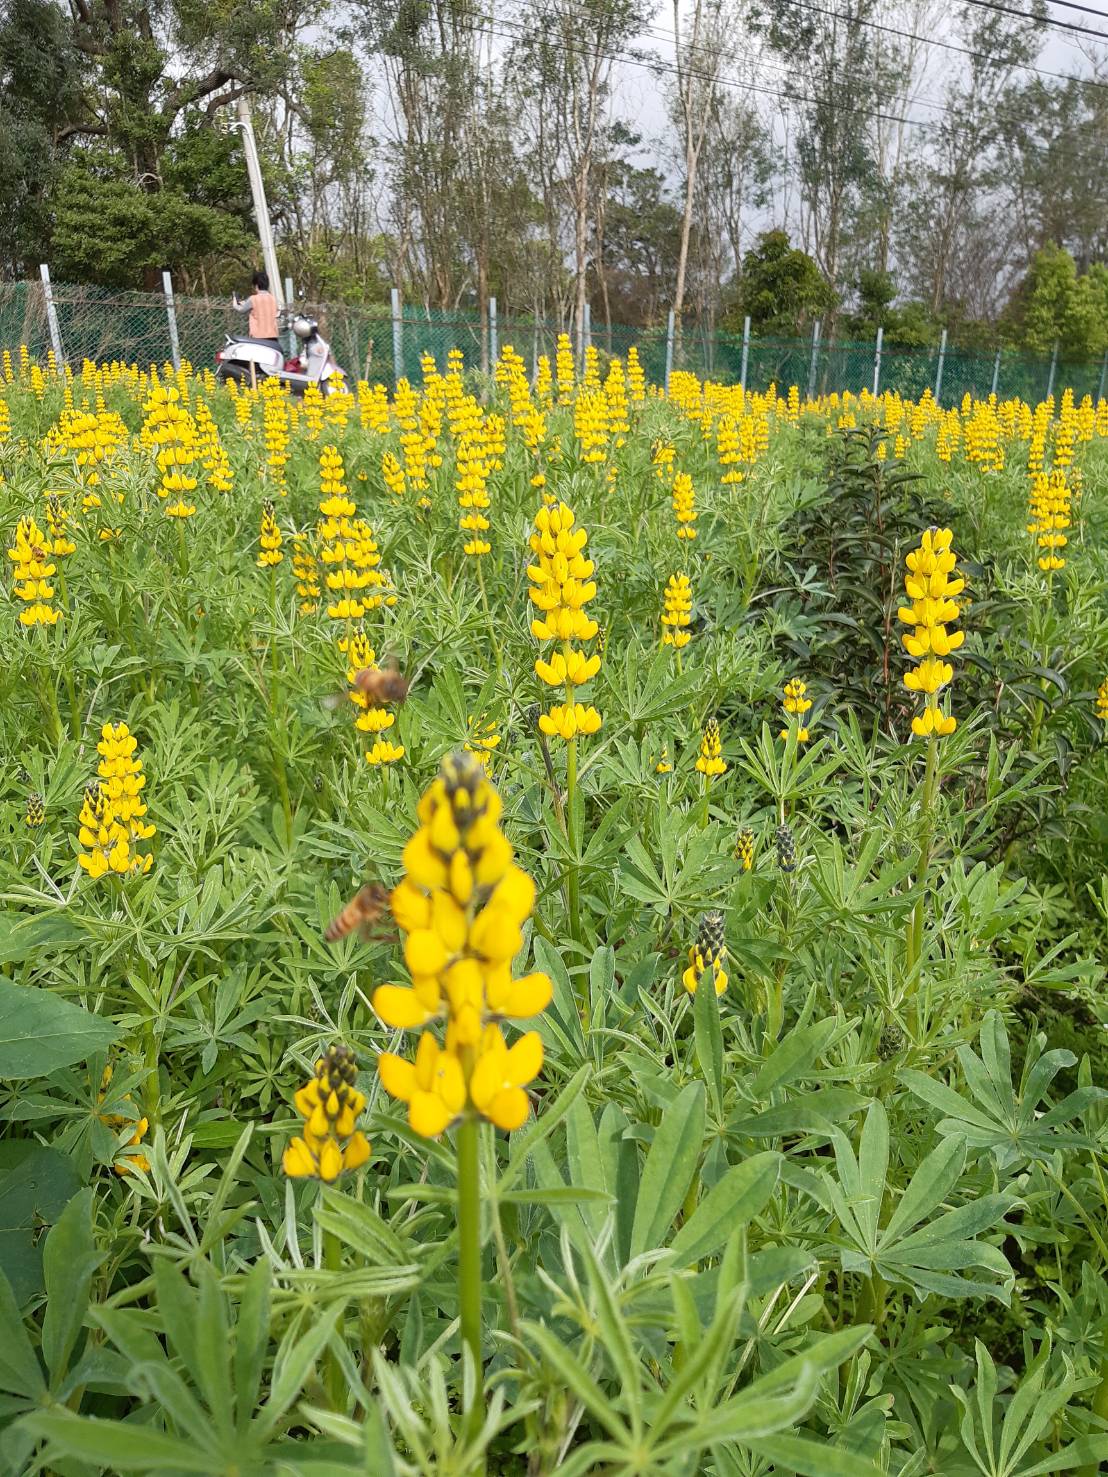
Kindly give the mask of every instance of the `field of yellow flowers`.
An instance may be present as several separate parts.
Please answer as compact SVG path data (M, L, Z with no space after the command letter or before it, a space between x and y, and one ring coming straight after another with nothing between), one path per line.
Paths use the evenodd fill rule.
M275 386L219 386L209 371L87 363L76 373L6 352L0 372L0 826L0 1472L76 1477L115 1472L388 1477L730 1477L1098 1474L1108 1463L1108 1095L1102 1047L1108 906L1108 402L967 402L753 393L675 372L666 393L646 384L638 358L575 360L567 340L535 373L508 347L489 376L427 359L421 381L292 400Z

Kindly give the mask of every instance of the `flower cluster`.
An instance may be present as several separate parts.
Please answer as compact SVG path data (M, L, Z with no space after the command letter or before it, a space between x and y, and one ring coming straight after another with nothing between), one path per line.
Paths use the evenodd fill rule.
M1071 491L1064 467L1057 466L1057 451L1055 465L1048 477L1044 472L1033 473L1028 530L1035 538L1039 552L1037 562L1040 570L1049 573L1062 569L1066 563L1063 551L1069 542L1065 530L1071 526Z
M783 823L777 827L775 833L778 867L786 873L791 873L796 869L797 859L794 835L790 827Z
M370 1159L371 1146L356 1122L366 1103L365 1097L355 1086L357 1072L354 1052L342 1045L333 1045L316 1062L312 1079L294 1095L296 1110L304 1121L301 1135L293 1139L285 1150L282 1161L283 1173L292 1178L316 1178L330 1185L344 1173L361 1167Z
M379 701L374 701L366 683L359 684L359 674L379 674L376 665L376 654L364 631L359 629L340 645L347 658L347 678L350 700L358 711L354 726L361 732L373 735L371 747L365 753L366 762L375 767L396 762L405 756L405 746L395 744L381 735L395 724L395 714L391 712Z
M184 520L196 514L196 504L191 500L197 486L196 464L198 459L198 429L176 386L154 385L146 403L143 436L156 450L156 463L160 476L157 495L165 501L165 516Z
M572 740L579 734L594 734L602 723L600 712L575 700L576 691L595 676L602 662L598 652L588 656L572 642L592 640L598 633L597 623L586 615L585 607L595 596L594 563L583 555L588 536L584 529L574 527L575 515L565 503L542 507L535 517L535 530L528 541L536 561L526 569L531 583L530 598L541 614L531 622L531 631L540 641L559 643L549 659L536 659L535 672L547 686L565 688L565 702L539 717L539 726L544 734Z
M331 599L326 612L331 619L348 621L361 619L367 611L395 601L395 596L384 592L385 580L378 568L380 556L370 528L362 519L356 517L356 505L347 493L342 457L334 446L327 445L322 448L320 459L320 521L318 527L321 559L325 567L325 583Z
M788 681L783 690L782 704L788 725L795 723L796 740L799 745L805 743L811 738L804 716L812 707L812 701L806 697L807 688L805 683L796 677ZM780 739L787 739L789 726L780 730Z
M467 737L464 747L466 752L474 754L488 773L493 752L501 744L501 738L496 721L482 714L477 717L469 717L467 724Z
M1108 724L1108 678L1098 686L1096 701L1096 714L1097 718Z
M691 636L687 628L690 624L692 604L692 589L688 576L681 572L670 576L664 594L664 609L661 619L663 628L662 643L679 650L689 643Z
M149 872L153 862L153 853L138 851L137 844L155 835L156 826L143 820L148 811L141 794L146 782L142 761L137 755L137 741L125 723L103 725L97 747L100 758L97 780L86 788L79 819L78 839L83 850L78 855L78 862L94 880L110 872L120 876Z
M292 568L296 584L300 613L305 615L315 613L318 609L320 596L319 567L314 553L305 534L297 533L293 538Z
M46 546L49 541L33 517L29 516L20 519L17 525L13 545L7 551L8 558L13 561L13 595L24 605L19 614L20 624L29 628L38 625L53 625L59 620L60 612L51 604L55 591L50 579L56 572L56 565L50 561Z
M754 833L749 827L744 827L739 830L736 838L735 857L741 864L744 872L752 871L755 855L755 838Z
M723 775L727 770L727 765L721 756L721 739L719 722L714 718L709 718L703 728L698 758L695 764L696 770L705 776L706 780Z
M959 618L959 606L955 599L965 588L965 580L951 576L956 566L956 556L951 548L952 530L933 528L924 532L919 550L910 551L906 557L908 572L905 578L906 595L913 603L898 610L899 621L913 629L901 637L905 650L919 663L903 676L905 685L910 691L924 694L927 702L923 714L912 718L913 734L922 737L948 735L957 728L954 715L943 714L938 702L938 692L952 681L953 667L943 659L963 644L965 632L947 632L947 626Z
M727 988L728 976L726 969L727 952L724 940L724 916L720 910L711 910L702 915L694 943L689 950L689 963L682 975L682 983L689 994L695 994L703 974L710 969L717 995L722 995Z
M274 567L282 561L284 556L281 551L283 539L276 521L273 501L267 498L263 500L259 539L259 554L256 561L258 566L262 568Z
M684 540L691 540L696 538L695 522L698 516L696 511L692 479L687 473L677 472L673 479L672 506L677 524L677 538Z
M25 825L31 829L37 829L43 825L45 818L45 806L42 796L36 792L30 792L27 797L25 813Z
M402 1029L421 1027L445 1012L447 1024L442 1046L431 1031L423 1031L413 1063L389 1052L378 1059L382 1084L391 1095L408 1104L409 1123L416 1132L433 1138L466 1111L476 1112L504 1129L517 1129L527 1118L528 1102L524 1087L537 1075L542 1063L542 1038L532 1030L508 1048L498 1022L504 1018L529 1018L543 1011L553 994L549 977L538 972L513 980L511 966L523 943L521 928L531 911L535 889L531 879L514 863L512 849L499 826L501 803L477 757L463 752L445 757L439 775L418 803L419 827L404 849L405 876L391 896L392 914L405 937L404 954L412 986L383 985L374 993L373 1007L385 1024Z

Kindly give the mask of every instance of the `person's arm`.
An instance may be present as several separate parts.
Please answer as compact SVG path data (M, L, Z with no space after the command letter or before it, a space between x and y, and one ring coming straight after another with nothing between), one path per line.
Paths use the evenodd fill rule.
M249 313L252 309L252 302L250 297L240 302L236 294L232 295L232 305L233 309L241 313Z

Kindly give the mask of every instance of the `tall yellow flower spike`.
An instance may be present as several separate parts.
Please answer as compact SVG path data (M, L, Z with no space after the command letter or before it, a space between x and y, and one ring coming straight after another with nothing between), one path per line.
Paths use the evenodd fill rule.
M155 835L155 826L144 821L147 811L141 794L146 782L141 758L137 757L137 742L125 723L103 725L97 748L99 754L98 779L86 788L79 820L78 839L84 850L79 853L78 862L91 878L97 879L110 872L120 876L149 872L153 862L153 854L139 852L136 844Z
M952 681L953 667L943 659L964 644L964 632L948 632L947 626L959 618L960 608L955 598L966 588L964 578L952 577L957 557L951 548L952 530L933 528L924 532L919 549L907 553L905 588L912 605L899 608L898 619L912 629L901 637L906 652L918 662L904 677L904 684L910 691L925 694L926 704L923 714L912 718L913 733L918 737L944 736L954 732L957 725L953 715L944 714L938 703L938 693Z
M802 744L808 742L810 735L804 716L812 707L812 701L806 697L807 688L805 683L797 678L793 678L784 686L782 702L787 722L795 721L797 743ZM789 730L788 726L780 731L780 738L786 740Z
M342 1045L333 1045L316 1061L313 1079L295 1094L295 1106L304 1123L301 1135L293 1139L285 1150L282 1161L283 1173L292 1178L315 1178L331 1184L343 1174L363 1166L370 1158L371 1146L355 1122L367 1103L365 1097L355 1086L357 1072L354 1052Z
M512 849L499 827L501 803L477 756L462 752L445 757L438 777L423 795L418 808L419 827L403 851L406 875L390 897L393 916L405 937L404 954L412 986L383 985L375 992L372 1005L385 1024L402 1029L418 1028L445 1014L445 1040L442 1046L431 1031L423 1031L413 1063L388 1051L379 1057L380 1082L391 1095L407 1104L410 1126L423 1136L436 1137L463 1114L478 1114L504 1129L517 1129L527 1118L528 1102L524 1089L542 1067L542 1043L538 1032L528 1032L508 1048L498 1022L538 1015L550 1001L553 985L542 972L513 980L511 966L523 943L521 928L534 903L534 883L512 860Z
M538 723L543 734L571 740L579 734L593 734L601 727L602 717L595 708L575 701L576 690L590 681L600 669L600 653L588 655L573 645L574 641L589 641L598 635L598 624L587 616L584 608L595 596L594 563L585 557L586 530L574 527L575 515L565 503L539 508L529 544L536 561L526 570L531 584L528 596L541 614L531 622L531 631L541 642L557 642L559 648L547 659L536 659L535 672L550 687L564 687L566 702L541 715Z

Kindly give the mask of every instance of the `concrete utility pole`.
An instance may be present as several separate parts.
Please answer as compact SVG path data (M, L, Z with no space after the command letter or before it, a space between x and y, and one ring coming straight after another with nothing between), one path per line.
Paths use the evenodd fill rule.
M284 307L284 295L278 269L274 241L252 123L252 118L249 101L241 97L238 102L239 122L236 126L241 133L244 152L265 269L269 280L270 290L277 302L278 308Z

